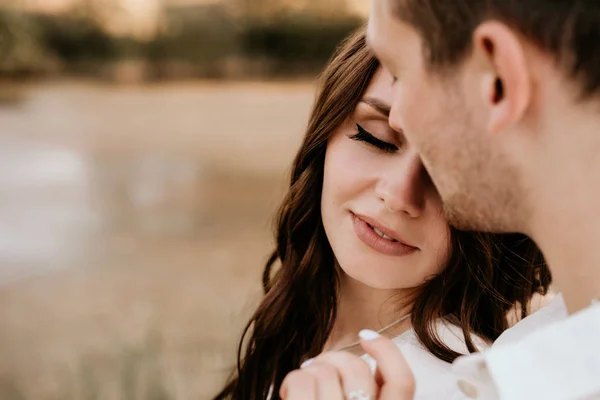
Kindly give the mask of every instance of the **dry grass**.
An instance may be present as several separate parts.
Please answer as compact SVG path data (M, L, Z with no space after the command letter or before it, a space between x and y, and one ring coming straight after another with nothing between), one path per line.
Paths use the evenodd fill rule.
M246 232L235 238L233 244L192 241L188 243L145 243L143 256L133 254L117 263L85 269L76 269L28 280L3 290L0 299L2 358L1 398L8 399L7 391L18 388L25 398L85 399L89 398L110 399L148 398L143 391L152 389L154 395L159 385L164 396L157 398L180 399L205 398L216 389L233 360L233 347L245 318L259 292L257 274L267 245L258 243L257 236L267 241L266 235L255 232Z

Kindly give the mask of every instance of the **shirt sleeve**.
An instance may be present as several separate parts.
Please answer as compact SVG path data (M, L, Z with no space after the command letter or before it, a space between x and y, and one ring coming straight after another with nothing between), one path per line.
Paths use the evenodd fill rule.
M516 342L492 348L484 353L458 358L452 367L459 377L459 386L468 398L521 400L537 398L547 400L564 400L594 398L600 394L600 305L595 304L563 320L549 324L543 328L535 331Z

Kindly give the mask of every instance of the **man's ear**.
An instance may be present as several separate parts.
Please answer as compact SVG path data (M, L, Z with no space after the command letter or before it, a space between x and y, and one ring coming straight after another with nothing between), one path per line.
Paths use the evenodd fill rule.
M476 56L483 61L487 67L481 78L481 87L483 99L490 110L488 125L488 131L493 134L500 132L507 127L518 122L529 106L532 93L532 83L526 61L523 45L515 31L503 23L495 21L486 21L479 25L473 36L473 50Z

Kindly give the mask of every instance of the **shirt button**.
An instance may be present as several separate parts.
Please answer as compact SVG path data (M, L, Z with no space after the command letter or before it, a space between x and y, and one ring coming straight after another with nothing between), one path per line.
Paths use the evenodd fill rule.
M458 380L457 384L458 384L459 388L466 397L476 399L478 395L477 387L474 385L464 380Z
M487 373L488 370L486 362L484 362L483 360L477 363L477 365L478 371L482 373Z

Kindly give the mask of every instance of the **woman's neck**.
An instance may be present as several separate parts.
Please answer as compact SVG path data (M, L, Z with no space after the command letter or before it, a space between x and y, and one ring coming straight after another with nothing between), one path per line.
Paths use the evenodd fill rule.
M363 329L369 329L377 331L393 323L410 312L411 305L409 294L399 290L385 290L371 288L343 273L341 277L337 314L333 329L325 345L325 351L338 350L356 343L358 339L358 333ZM391 336L396 336L410 327L410 320L407 319L381 333Z

